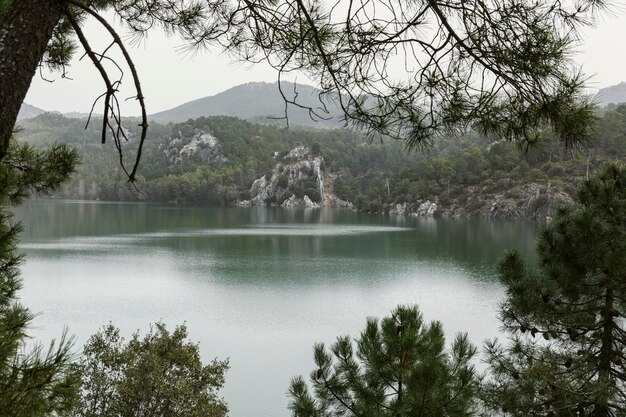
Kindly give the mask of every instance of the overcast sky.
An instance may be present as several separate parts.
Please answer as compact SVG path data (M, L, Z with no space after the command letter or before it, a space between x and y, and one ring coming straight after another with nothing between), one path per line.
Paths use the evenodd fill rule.
M179 40L166 38L159 33L153 33L140 46L129 48L136 64L146 97L148 113L153 113L171 108L188 101L215 94L237 85L252 81L276 82L276 73L265 65L233 63L227 56L205 52L190 57L178 51L181 44ZM582 66L584 73L591 77L589 87L596 89L616 84L626 80L626 7L613 4L614 12L601 17L596 28L586 29L575 60ZM80 62L77 56L69 69L70 80L54 75L55 81L51 83L36 75L25 102L47 110L88 112L94 99L104 91L103 83L94 67L86 57ZM92 39L106 39L94 23L89 23L85 29ZM123 110L126 115L138 114L139 110L133 103L125 103ZM127 73L125 83L130 89L132 81ZM129 89L123 97L133 95ZM306 79L302 78L297 81L307 83Z

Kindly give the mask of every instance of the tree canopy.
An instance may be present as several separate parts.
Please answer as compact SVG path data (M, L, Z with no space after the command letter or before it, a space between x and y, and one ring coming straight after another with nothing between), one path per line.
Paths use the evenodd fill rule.
M487 345L492 375L486 386L486 399L493 407L513 416L593 415L598 417L621 416L626 412L626 330L623 323L626 312L626 286L624 280L626 268L626 169L622 163L608 163L579 188L576 206L560 209L554 220L540 235L537 247L539 259L538 272L526 268L517 253L509 253L500 264L500 276L507 289L507 298L502 308L502 320L512 338L508 347L494 342Z
M289 392L291 400L289 407L295 417L333 417L348 416L352 417L417 416L459 417L472 415L476 390L478 386L476 375L471 360L477 351L469 342L465 334L458 335L453 342L450 351L446 353L443 329L439 322L425 323L417 307L399 306L389 316L380 320L368 319L366 327L354 344L349 336L341 337L327 350L323 344L316 344L314 349L315 369L311 373L312 393L302 377L297 377L292 380Z
M16 251L17 238L22 226L13 223L8 208L17 204L33 192L40 193L56 189L75 169L78 156L64 145L57 145L44 150L35 150L29 145L13 143L0 166L0 415L8 417L46 417L68 411L76 397L79 380L78 374L72 364L71 340L64 336L57 343L53 343L47 348L28 340L28 327L34 316L29 310L18 302L18 292L21 287L19 268L22 258Z
M320 84L322 91L338 101L350 120L372 132L403 139L409 149L428 144L437 133L462 130L469 126L502 138L532 142L543 128L551 127L566 145L587 138L592 118L591 107L582 94L584 77L573 68L569 57L580 26L589 23L593 11L602 6L602 2L588 1L569 4L558 1L528 1L524 0L459 2L436 0L408 3L401 0L314 1L288 0L266 3L243 0L236 2L228 22L242 31L225 31L228 41L224 46L247 57L262 56L282 73L303 72ZM324 108L312 111L323 118Z
M43 65L63 72L79 44L104 80L102 140L107 140L107 130L121 153L120 141L125 138L116 95L121 79L107 71L108 50L118 48L131 75L143 116L139 150L146 136L147 121L140 79L125 44L102 14L109 11L140 37L156 27L181 36L191 49L218 45L242 59L253 61L264 60L277 68L279 80L285 73L302 72L318 83L326 97L339 102L348 119L372 132L402 138L409 148L428 144L438 132L463 129L470 126L507 139L532 142L544 128L551 127L565 144L587 139L593 118L590 104L582 97L583 77L571 66L570 52L577 39L577 29L589 22L594 11L603 5L599 0L570 4L557 1L510 0L502 2L477 0L460 4L443 0L408 3L396 0L371 0L323 2L300 0L280 0L269 2L249 0L220 0L213 2L194 0L1 0L0 5L0 109L0 156L5 154L17 113L37 67ZM94 51L81 27L86 18L95 18L111 36L111 45L103 51ZM324 99L317 108L310 108L312 117L325 117ZM137 152L137 161L127 175L133 181L142 152ZM286 99L298 105L297 97Z
M520 151L516 144L504 141L496 142L475 132L440 138L426 154L407 154L399 141L370 142L363 133L346 130L301 130L254 124L236 118L218 117L201 118L174 125L151 124L149 141L145 143L138 187L143 193L135 192L116 163L116 153L113 148L103 149L98 143L99 132L96 126L84 131L84 121L66 118L57 114L48 114L21 121L21 138L36 146L50 145L59 140L77 149L83 162L74 176L54 195L58 198L176 202L230 205L249 198L252 182L285 164L284 155L298 145L309 146L313 150L317 142L324 160L322 173L333 185L323 190L353 204L357 210L369 212L384 212L395 209L398 204L406 206L405 214L415 211L423 201L437 202L437 216L521 217L552 218L558 204L572 203L578 184L607 159L626 158L626 105L599 117L590 142L575 150L565 149L547 135L531 152ZM219 145L219 154L211 154L200 146L191 153L180 152L191 147L198 138L207 133L215 137ZM128 129L129 135L137 135L138 126Z
M110 324L91 337L84 348L82 364L82 383L80 399L77 403L73 415L79 417L225 417L228 411L227 404L216 395L224 382L224 375L228 367L228 361L214 360L205 366L200 358L198 345L187 341L186 325L177 326L171 333L163 323L158 323L142 338L136 332L127 343L122 337L119 330Z

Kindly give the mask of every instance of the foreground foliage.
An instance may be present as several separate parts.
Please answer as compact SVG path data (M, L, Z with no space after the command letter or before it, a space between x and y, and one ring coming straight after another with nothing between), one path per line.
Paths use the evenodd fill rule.
M28 145L14 143L0 164L0 415L4 417L34 417L53 416L66 411L71 407L76 397L79 381L76 368L72 364L71 341L63 335L57 343L52 343L47 349L28 340L28 327L34 315L18 302L18 292L21 287L19 272L21 257L16 251L17 237L22 227L12 222L9 209L17 205L31 192L42 193L56 190L73 171L77 162L77 156L64 145L57 145L44 150L36 150Z
M291 399L289 407L295 417L368 416L467 416L472 414L475 393L478 385L474 369L470 362L477 350L469 343L465 334L458 335L452 344L450 352L446 352L443 330L439 322L425 323L416 307L400 306L382 320L369 319L365 329L355 341L356 350L350 336L339 337L329 350L322 344L316 344L314 350L315 370L311 372L310 378L313 390L310 392L303 378L298 376L292 380L289 392Z
M496 137L533 143L542 130L551 129L563 143L571 145L589 137L593 116L592 106L584 95L584 77L572 68L571 56L580 29L593 22L594 14L605 5L600 1L584 1L574 4L557 1L470 2L462 5L440 0L408 4L395 0L337 0L324 5L317 1L291 0L274 1L222 0L207 2L196 0L0 0L0 151L0 160L5 156L20 106L38 68L47 67L66 76L66 68L80 44L86 58L94 64L104 83L103 94L95 100L102 105L101 141L111 136L122 161L121 145L127 137L121 126L118 93L127 72L143 118L135 162L127 174L134 181L147 129L147 112L139 76L123 38L107 20L113 17L139 39L155 30L178 35L192 51L215 45L248 62L264 61L277 70L279 79L285 74L303 72L337 102L349 120L371 132L403 139L409 148L430 146L433 137L444 131L464 131L469 125ZM93 48L93 38L82 31L87 18L95 19L110 39L104 51ZM313 117L324 118L329 114L323 102L313 106L305 105ZM295 97L286 99L302 106ZM110 61L120 55L119 63Z
M157 323L142 339L136 332L127 343L120 335L119 329L110 324L90 338L84 349L81 395L73 416L88 417L224 417L229 409L224 401L216 395L224 383L224 375L228 367L228 361L213 360L208 366L202 364L197 344L187 341L187 331L184 325L178 326L170 333L163 323Z
M626 167L619 162L606 165L580 186L577 196L578 206L560 209L555 219L541 234L538 241L539 271L527 270L517 253L509 253L500 264L501 279L507 288L507 299L502 308L502 320L512 338L508 346L493 342L487 344L492 375L485 387L485 399L491 407L512 416L622 416L626 414L626 280Z

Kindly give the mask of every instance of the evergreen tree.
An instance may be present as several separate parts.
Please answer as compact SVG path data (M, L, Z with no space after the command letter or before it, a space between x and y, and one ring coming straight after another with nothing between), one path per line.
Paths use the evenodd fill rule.
M55 416L69 409L75 400L78 386L77 371L72 365L71 342L64 335L58 343L52 343L47 350L40 345L27 346L28 336L27 328L33 317L32 313L18 302L18 292L21 287L18 268L22 258L16 251L17 236L22 228L12 222L8 209L18 204L31 192L44 193L57 188L75 168L77 159L75 152L69 150L62 144L43 150L34 150L31 146L13 143L0 165L0 417L32 417Z
M265 61L281 73L304 72L335 100L349 119L373 132L405 139L407 147L428 146L434 135L444 130L457 132L472 125L503 138L533 141L544 128L551 128L568 144L588 137L593 116L592 107L584 95L583 77L571 68L570 56L579 29L592 22L593 13L605 4L599 1L563 2L557 0L497 2L471 1L464 5L441 0L431 0L406 7L405 1L387 0L333 1L325 7L319 1L283 0L273 2L241 0L0 0L0 159L4 156L19 109L37 69L44 66L64 72L79 44L102 77L105 86L102 96L102 140L107 140L107 130L121 152L120 139L124 139L116 95L123 80L105 65L115 48L122 54L121 67L130 75L142 113L142 132L137 159L146 136L147 116L140 79L123 40L106 19L112 15L139 37L156 28L180 35L192 50L215 44L252 62ZM86 17L95 19L110 36L111 44L104 50L94 50L82 28ZM309 109L312 118L327 118L328 110L324 103L312 105L280 86L285 102ZM403 62L412 71L390 71L390 64ZM134 180L137 162L128 176Z
M356 351L349 336L339 337L328 351L323 344L316 344L314 350L315 369L310 376L314 393L310 393L302 377L297 377L292 380L289 392L291 399L289 407L295 417L365 416L369 417L430 416L435 417L472 415L477 382L475 371L470 362L477 350L468 342L466 334L458 335L452 344L450 353L445 351L445 340L442 327L439 322L424 323L416 307L399 306L384 320L368 319L366 327L356 341Z
M500 276L507 289L507 298L502 307L501 317L506 329L513 337L506 347L494 341L487 345L492 376L485 385L484 398L491 409L500 409L511 416L587 416L602 417L626 415L626 328L624 320L626 315L626 167L620 163L611 163L604 166L579 188L576 206L559 209L555 218L541 233L537 247L539 266L537 272L527 269L517 253L508 253L500 265Z
M90 338L84 349L81 398L73 415L83 417L224 417L229 409L223 400L217 397L217 392L224 382L224 374L228 367L228 362L215 360L207 365L202 365L197 344L186 341L187 331L183 324L170 333L162 323L158 323L142 339L136 332L126 344L115 326L108 325Z

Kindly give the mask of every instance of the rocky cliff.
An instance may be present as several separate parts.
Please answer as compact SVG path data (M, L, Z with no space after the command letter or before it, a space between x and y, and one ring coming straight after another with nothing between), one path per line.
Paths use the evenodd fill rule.
M467 198L463 201L444 195L433 200L419 200L387 205L381 211L394 215L401 215L417 217L455 217L459 218L476 217L495 219L515 219L520 218L545 220L551 218L559 206L573 204L572 198L566 193L552 186L533 183L513 187L506 192L490 193L487 189L476 186L468 188ZM272 171L254 181L249 191L250 199L237 202L241 206L276 206L285 208L298 207L329 207L357 209L351 202L342 200L335 195L333 185L337 176L325 169L324 157L314 155L308 147L298 146L282 157L275 155L276 163Z
M286 208L299 207L324 207L357 209L365 211L417 217L477 217L495 219L548 219L553 216L559 206L573 204L573 200L567 193L548 184L532 183L514 186L505 192L495 192L482 185L470 186L458 195L445 193L430 199L419 199L390 204L383 204L372 210L341 199L335 193L334 186L337 175L326 169L326 165L323 157L306 146L297 146L288 152L274 153L274 167L265 174L255 179L247 192L236 190L232 194L246 195L247 200L236 200L236 204L242 206L273 206ZM201 130L186 136L181 134L162 146L161 150L166 156L170 171L179 165L207 164L217 169L230 163L228 158L223 154L220 140L212 135Z
M229 160L221 153L221 145L218 139L206 132L198 132L188 138L183 137L172 139L162 148L168 159L169 169L178 164L182 164L190 162L205 163L215 167L220 167Z
M534 183L515 187L504 193L491 194L477 187L472 187L469 191L470 196L463 202L442 198L445 202L438 200L417 201L413 203L406 203L392 205L388 209L388 214L407 215L417 217L454 217L458 218L477 217L492 219L524 219L550 220L559 206L565 206L575 204L570 195L549 185L542 185Z
M532 183L516 187L503 194L501 193L484 200L480 212L481 217L486 218L508 218L549 219L553 216L559 206L570 205L574 204L573 199L569 195L562 191L553 189L550 185L544 186Z
M323 157L313 154L309 148L304 146L298 146L282 157L275 155L277 161L272 171L254 181L250 189L250 199L237 202L241 206L278 206L286 208L293 207L334 207L353 208L352 203L339 199L334 193L333 189L334 175L326 171Z

